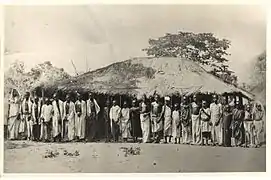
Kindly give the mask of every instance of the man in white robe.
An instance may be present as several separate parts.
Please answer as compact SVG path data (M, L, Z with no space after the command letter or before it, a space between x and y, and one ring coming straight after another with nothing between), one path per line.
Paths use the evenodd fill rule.
M145 143L149 143L150 141L150 130L151 132L150 125L150 106L148 102L147 101L146 95L144 93L142 100L142 102L140 104L140 118L141 122L142 136L142 142Z
M117 104L115 99L113 102L113 106L111 107L109 117L110 115L110 121L111 131L114 143L115 141L116 143L119 139L120 129L120 121L119 123L121 114L121 109Z
M75 103L75 111L76 109L75 118L75 128L76 138L82 141L85 139L86 123L86 110L87 108L86 103L82 98L80 94L77 94L77 101Z
M49 98L47 98L45 99L45 103L42 107L41 112L41 129L40 140L42 140L46 142L48 142L50 137L50 128L53 116L53 107L50 102Z
M61 137L61 129L63 113L63 102L59 99L57 94L55 93L53 97L54 99L52 103L54 115L53 113L52 126L53 141L60 141Z
M73 141L75 138L75 104L70 100L70 96L68 94L66 97L66 101L65 101L63 106L64 108L63 112L62 131L62 136L64 141Z
M100 108L97 102L94 98L92 93L89 93L89 99L87 101L87 114L86 131L87 135L86 133L87 138L86 141L95 141L97 139L98 133L98 115L100 111Z
M211 103L210 108L211 115L211 119L210 119L212 124L211 129L211 133L212 143L215 145L219 145L221 146L223 142L222 135L222 125L221 121L222 117L222 106L219 102L218 104L218 99L216 95L214 95L213 98L213 103Z
M12 89L11 95L8 101L9 102L8 115L8 136L9 140L14 140L18 139L18 135L20 119L20 105L19 96L18 92L14 89Z
M21 138L26 139L25 134L27 134L27 139L30 140L33 134L32 122L31 118L32 112L32 103L30 97L30 93L28 92L26 92L25 97L22 102L21 109L22 116L21 119L19 127L19 133L21 136Z
M159 102L159 97L156 93L155 96L155 101L151 103L151 114L152 130L154 141L155 143L159 143L161 138L162 138L163 130L163 123L160 117L161 115L162 110L162 106Z
M170 105L170 97L165 97L165 106L164 104L162 114L164 118L164 136L165 140L164 144L165 143L171 142L172 130L172 111Z
M127 105L127 103L128 102L124 101L122 110L121 111L121 132L122 138L124 142L127 142L127 140L130 136L130 126L131 128L130 119L130 113L129 113L130 111Z

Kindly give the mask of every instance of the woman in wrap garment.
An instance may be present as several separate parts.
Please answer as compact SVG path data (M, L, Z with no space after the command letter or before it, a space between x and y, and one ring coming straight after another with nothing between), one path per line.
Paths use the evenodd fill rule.
M168 142L170 143L171 142L172 130L172 111L170 105L170 97L165 97L165 106L164 104L162 114L164 118L164 134L165 142L163 143L168 143Z
M141 137L142 136L142 132L140 124L140 114L139 110L140 110L136 103L136 100L133 100L132 103L132 107L130 109L131 128L131 134L133 138L134 142L138 142L138 137Z
M183 144L190 144L191 140L189 138L191 123L191 116L190 105L188 104L188 100L186 96L184 96L183 101L183 103L181 105L181 114L182 130Z
M63 132L63 136L66 141L67 138L67 141L73 141L75 138L75 105L71 100L69 95L66 96L66 101L64 103L64 113L63 126L64 127Z
M8 101L9 102L8 117L8 136L9 140L14 140L18 139L19 123L20 123L19 118L20 120L20 107L19 96L18 92L14 89L13 88L10 97Z
M229 105L228 104L224 107L223 111L222 128L223 141L223 145L226 147L230 147L231 145L231 128L230 128L232 120L232 112Z
M125 142L127 142L127 140L130 136L130 111L129 109L126 101L124 101L123 106L123 108L121 110L121 118L120 116L121 123L120 121L121 126L121 130L122 140Z
M243 124L245 113L241 106L240 102L237 101L236 103L236 107L233 111L232 123L231 124L232 134L232 138L235 140L232 143L233 146L241 146L243 142L242 140L243 138L243 134L242 132L243 128Z
M76 139L80 141L84 141L85 140L86 124L86 118L87 110L86 101L83 100L81 95L78 92L77 97L77 101L75 103L75 112L76 110L75 117L75 131Z

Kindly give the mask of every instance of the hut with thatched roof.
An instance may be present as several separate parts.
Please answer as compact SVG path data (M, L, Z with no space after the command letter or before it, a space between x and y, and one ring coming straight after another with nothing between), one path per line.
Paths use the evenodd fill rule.
M178 93L182 95L190 95L196 93L209 93L226 94L224 93L234 94L249 99L253 99L253 95L230 84L224 82L206 71L206 70L196 63L192 61L184 59L163 57L164 58L148 58L135 58L120 62L114 63L108 66L71 78L70 79L52 84L47 84L44 88L47 92L59 90L66 93L74 91L84 92L88 92L90 91L99 94L115 95L118 94L139 97L144 94L150 95L155 92L163 96Z

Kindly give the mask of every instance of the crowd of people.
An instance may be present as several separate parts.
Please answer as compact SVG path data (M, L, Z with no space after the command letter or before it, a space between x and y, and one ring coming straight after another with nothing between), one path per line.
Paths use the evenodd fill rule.
M124 100L121 105L116 99L111 100L107 99L104 106L100 106L100 102L95 99L93 94L89 93L86 101L80 93L76 93L76 98L72 99L70 94L67 94L64 101L60 99L57 92L51 97L42 97L34 96L32 99L28 91L21 101L17 91L13 90L9 99L8 126L8 136L9 140L27 140L47 142L69 142L73 141L88 142L94 142L98 140L98 134L100 126L96 125L102 116L104 124L105 142L129 142L129 141L145 143L166 143L219 146L229 146L259 147L261 144L260 136L264 129L264 110L260 104L247 102L244 106L240 101L229 100L225 98L223 102L219 101L218 95L212 95L212 102L210 103L203 98L199 99L197 94L193 95L192 102L187 96L183 96L178 103L172 101L171 96L161 97L156 93L151 100L144 95L139 101L135 97L130 104Z

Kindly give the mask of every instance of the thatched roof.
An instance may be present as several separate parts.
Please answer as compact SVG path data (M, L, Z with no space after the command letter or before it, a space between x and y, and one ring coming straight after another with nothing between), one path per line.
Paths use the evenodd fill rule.
M196 63L185 59L173 58L164 58L135 58L121 62L114 63L106 67L91 71L81 75L48 87L50 89L57 89L65 91L72 91L76 90L83 91L88 91L111 94L124 94L139 95L152 93L155 91L162 95L169 95L178 92L181 94L191 94L197 92L215 92L221 94L225 93L240 92L245 96L251 98L254 96L232 85L225 83L206 71Z

